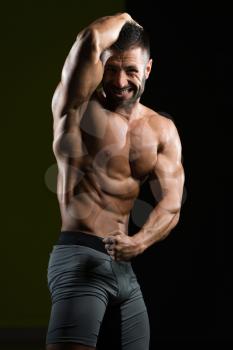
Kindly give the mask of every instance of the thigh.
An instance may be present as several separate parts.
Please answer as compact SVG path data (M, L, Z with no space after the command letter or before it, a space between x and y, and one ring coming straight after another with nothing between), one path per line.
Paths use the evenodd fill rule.
M50 257L48 269L48 284L52 299L52 306L46 341L47 344L62 343L78 343L90 346L95 347L100 327L106 308L108 301L108 294L105 285L105 280L111 272L108 260L103 253L96 252L88 247L66 246L56 246L53 251Z
M98 296L88 295L88 293L82 296L64 299L53 304L52 307L46 340L46 344L65 343L72 343L81 344L95 348L100 328L106 308L106 304Z
M126 300L121 306L121 338L122 350L149 350L150 332L150 327L148 315L147 310L142 294L139 284L132 292L129 299Z

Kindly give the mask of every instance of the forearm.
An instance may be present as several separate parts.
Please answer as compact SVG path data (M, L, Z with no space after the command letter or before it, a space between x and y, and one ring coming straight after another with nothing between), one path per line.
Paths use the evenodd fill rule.
M109 16L103 17L97 20L91 24L89 26L87 29L94 31L98 45L100 53L100 54L105 50L110 47L113 43L117 41L120 32L122 28L127 21L131 21L132 19L130 15L126 13L120 13L113 16Z
M180 214L180 210L173 211L169 211L164 209L158 204L150 214L147 220L143 226L139 231L139 232L134 235L133 238L140 249L138 249L142 252L155 243L159 241L164 239L176 225L178 223Z
M114 16L109 16L101 18L92 23L87 27L82 30L77 36L76 40L73 45L67 57L62 70L62 76L61 80L63 85L67 85L75 74L76 69L81 57L83 60L92 60L96 65L99 61L102 53L114 43L117 39L122 28L125 23L131 19L131 16L126 13L122 13Z

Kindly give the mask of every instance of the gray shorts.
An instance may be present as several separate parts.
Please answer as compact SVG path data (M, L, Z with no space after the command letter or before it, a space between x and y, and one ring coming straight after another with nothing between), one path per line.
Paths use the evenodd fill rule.
M46 344L71 342L83 344L89 346L96 347L98 337L101 324L107 307L118 307L121 315L121 349L126 350L149 350L149 342L150 332L148 315L139 284L133 270L130 262L114 261L108 254L98 250L98 247L81 245L69 243L69 244L54 245L49 259L48 270L48 286L51 294L52 304L50 319L47 333Z

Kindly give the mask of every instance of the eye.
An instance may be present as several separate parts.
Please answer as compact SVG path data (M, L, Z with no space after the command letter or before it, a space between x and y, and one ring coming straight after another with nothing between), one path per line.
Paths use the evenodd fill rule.
M118 70L114 67L112 66L108 66L104 69L106 69L106 71L113 73L114 73Z
M126 70L128 71L126 72L131 73L138 73L138 70L135 68L130 68Z

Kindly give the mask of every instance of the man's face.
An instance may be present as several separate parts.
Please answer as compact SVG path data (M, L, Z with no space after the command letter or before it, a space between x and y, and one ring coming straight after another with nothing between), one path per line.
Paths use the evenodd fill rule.
M147 52L139 47L136 47L123 52L110 51L110 56L106 61L102 85L108 102L116 106L128 106L136 102L137 99L140 98L144 90L145 82L149 75L151 69L152 59L148 60Z

